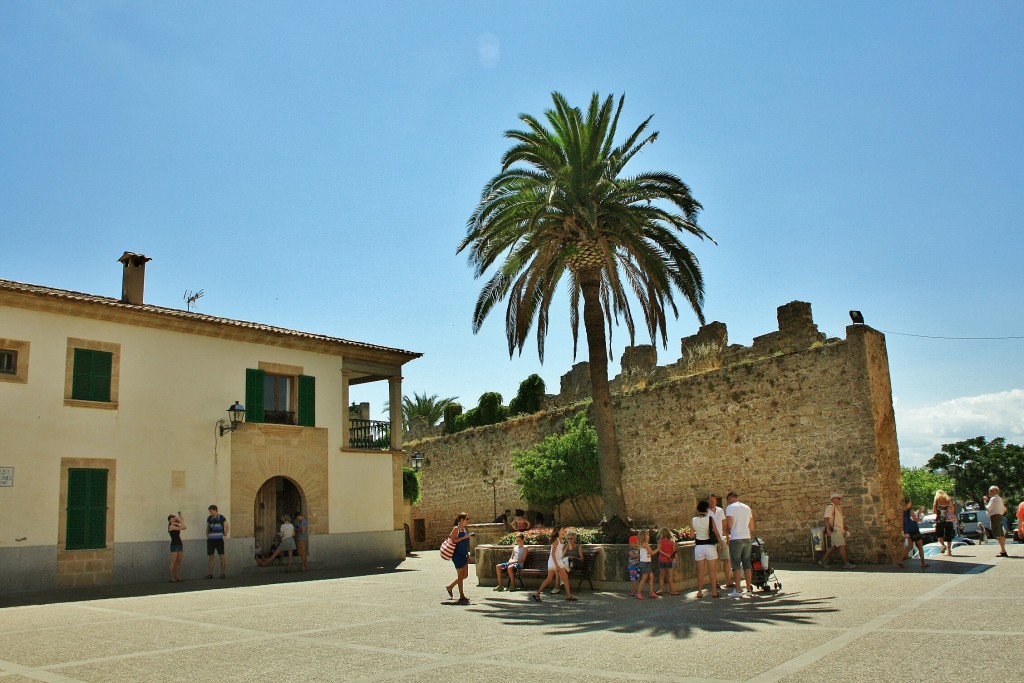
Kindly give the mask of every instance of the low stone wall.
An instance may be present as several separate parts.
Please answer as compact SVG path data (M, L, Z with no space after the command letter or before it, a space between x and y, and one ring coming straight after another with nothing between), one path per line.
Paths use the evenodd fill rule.
M581 546L585 552L597 551L598 555L591 577L595 590L628 590L630 586L628 579L628 544L589 544ZM476 572L479 586L497 586L495 566L508 560L511 554L512 546L480 545L475 549ZM693 549L695 543L688 541L677 544L678 565L673 571L673 579L677 589L692 589L696 587L697 579L697 570ZM530 545L528 552L550 554L550 546ZM524 583L529 587L536 587L544 578L524 577ZM658 578L657 567L655 562L655 582ZM589 585L585 580L582 584L589 590Z
M467 525L467 530L474 534L473 541L473 546L492 544L496 544L501 538L511 532L502 523L486 523L484 524L471 524Z

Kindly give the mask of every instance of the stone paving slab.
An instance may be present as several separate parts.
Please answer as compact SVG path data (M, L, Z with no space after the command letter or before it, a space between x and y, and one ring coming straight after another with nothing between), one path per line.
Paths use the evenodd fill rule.
M135 587L123 598L108 589L94 599L58 592L33 597L42 604L0 608L0 683L111 681L167 683L192 680L251 681L262 678L310 681L549 681L581 683L627 680L721 683L793 681L905 681L918 678L975 679L983 662L986 680L1018 680L1019 668L1009 649L1024 636L1024 559L995 559L995 544L967 549L959 556L934 560L932 569L880 567L827 571L813 565L778 568L784 591L777 595L759 595L753 600L694 598L693 593L640 602L623 593L580 591L578 603L547 594L541 604L530 601L528 592L502 593L470 585L471 604L463 607L450 601L443 587L453 576L451 565L432 552L409 558L398 570L332 577L322 572L274 576L264 585L253 580L179 583L172 592L154 584L152 596ZM935 651L961 654L948 658L922 656ZM1009 552L1024 557L1024 546L1012 544ZM12 602L26 604L33 596L17 596Z

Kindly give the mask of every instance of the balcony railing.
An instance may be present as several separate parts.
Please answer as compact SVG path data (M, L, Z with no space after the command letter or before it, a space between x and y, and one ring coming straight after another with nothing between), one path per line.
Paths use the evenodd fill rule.
M349 443L351 448L371 450L390 450L391 446L390 423L385 421L380 421L361 419L350 419L350 434Z

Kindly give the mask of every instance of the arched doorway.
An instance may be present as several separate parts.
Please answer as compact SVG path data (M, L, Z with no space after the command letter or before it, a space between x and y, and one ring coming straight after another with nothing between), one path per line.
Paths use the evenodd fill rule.
M281 517L286 514L293 518L298 510L306 511L305 497L302 491L292 480L282 476L276 476L263 483L255 497L253 514L255 539L264 551L269 549L278 530Z

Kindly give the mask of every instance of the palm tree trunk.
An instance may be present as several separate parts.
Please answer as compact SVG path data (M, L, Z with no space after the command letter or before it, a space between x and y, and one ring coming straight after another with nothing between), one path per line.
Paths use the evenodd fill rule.
M621 468L613 419L608 373L608 356L605 332L605 321L600 302L600 279L597 273L580 274L580 282L583 304L583 321L588 343L592 404L591 414L596 431L605 522L611 522L617 516L623 525L628 518L622 484Z

